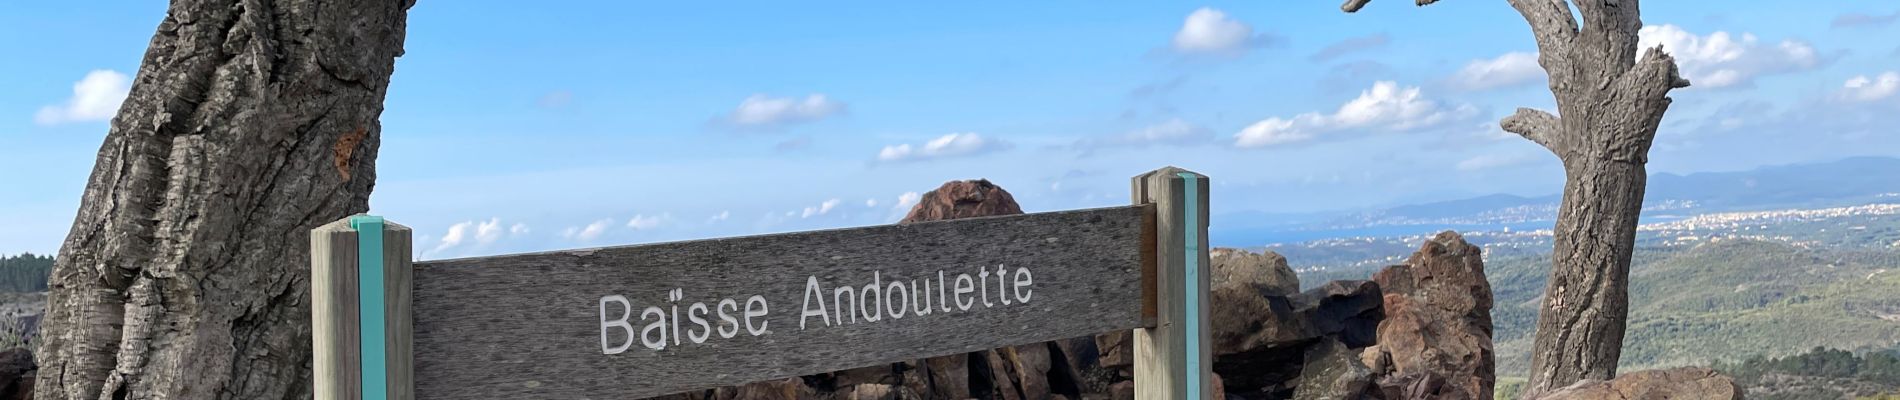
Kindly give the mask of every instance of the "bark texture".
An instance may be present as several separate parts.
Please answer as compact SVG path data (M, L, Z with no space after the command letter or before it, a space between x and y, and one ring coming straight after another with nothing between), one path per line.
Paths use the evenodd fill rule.
M36 399L286 399L311 397L307 232L318 225L364 211L374 182L383 99L395 59L401 54L409 0L175 0L150 43L132 89L102 145L79 210L50 279L49 309L43 325Z
M1557 101L1558 115L1524 107L1501 122L1502 128L1547 148L1561 160L1566 170L1565 190L1554 233L1553 263L1534 339L1531 374L1524 398L1534 398L1584 379L1607 380L1615 376L1627 321L1628 271L1645 188L1647 155L1661 119L1671 102L1667 92L1690 85L1679 74L1676 62L1659 47L1639 53L1640 0L1507 0L1529 23L1540 51L1539 62L1549 75L1550 88ZM1349 0L1342 8L1352 13L1370 0ZM1418 0L1421 6L1436 0Z

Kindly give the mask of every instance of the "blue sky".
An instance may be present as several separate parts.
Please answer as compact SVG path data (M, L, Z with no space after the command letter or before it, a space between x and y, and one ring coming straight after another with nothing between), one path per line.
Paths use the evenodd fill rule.
M415 227L424 259L865 225L894 222L910 198L951 179L988 178L1007 188L1031 212L1125 204L1128 177L1169 164L1211 175L1215 212L1340 210L1503 193L1538 195L1557 192L1563 178L1555 157L1496 128L1496 120L1519 106L1551 108L1526 25L1503 1L1457 0L1422 8L1398 1L1378 1L1357 15L1342 14L1335 1L1174 3L1002 2L927 4L880 2L698 5L587 1L540 8L499 1L421 2L411 11L407 44L388 95L373 212ZM1900 4L1867 1L1757 2L1652 1L1645 5L1646 41L1665 44L1697 86L1677 92L1649 165L1658 172L1722 171L1866 155L1900 156L1900 61ZM106 126L164 9L162 2L12 2L0 7L0 73L0 234L0 253L55 251L66 233Z

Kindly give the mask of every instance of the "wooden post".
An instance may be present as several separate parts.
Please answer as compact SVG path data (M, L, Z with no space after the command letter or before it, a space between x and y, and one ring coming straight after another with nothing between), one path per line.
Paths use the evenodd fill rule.
M1204 175L1173 167L1167 167L1133 178L1133 200L1134 204L1153 203L1155 212L1154 285L1152 289L1156 324L1152 328L1136 329L1133 335L1135 353L1134 368L1136 398L1147 400L1201 400L1212 395L1212 357L1207 294L1210 290L1207 235L1208 201L1208 179Z
M411 230L405 226L384 222L380 217L357 215L322 226L311 231L311 292L313 327L313 395L318 400L414 400L411 303L413 266Z

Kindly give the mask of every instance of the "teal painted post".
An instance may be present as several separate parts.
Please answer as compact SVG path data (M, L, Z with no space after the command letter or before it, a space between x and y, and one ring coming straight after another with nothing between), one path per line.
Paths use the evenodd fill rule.
M1213 394L1212 354L1207 299L1210 278L1206 235L1208 223L1208 178L1202 175L1174 167L1167 167L1134 178L1133 199L1136 204L1153 204L1154 210L1152 273L1154 284L1146 295L1154 301L1154 326L1133 331L1135 398L1147 400L1202 400Z
M387 400L388 385L386 345L387 341L385 311L385 270L383 242L384 232L384 220L381 216L359 215L350 218L351 228L358 232L358 259L359 271L358 300L361 347L360 360L361 400Z
M1200 237L1201 229L1183 229L1184 279L1183 294L1188 315L1207 314L1203 307L1205 291L1201 286L1202 277L1200 259L1203 255L1201 249L1207 247ZM1186 346L1188 394L1188 399L1201 399L1206 398L1202 393L1203 385L1194 383L1203 382L1208 378L1202 375L1202 352L1193 350L1202 347L1202 318L1184 318ZM1202 178L1194 173L1178 173L1184 184L1184 225L1190 227L1205 227L1205 221L1200 220L1201 197L1199 184Z
M413 364L412 257L412 234L409 228L374 216L360 215L334 221L311 231L310 300L312 339L311 381L313 398L325 400L414 400Z

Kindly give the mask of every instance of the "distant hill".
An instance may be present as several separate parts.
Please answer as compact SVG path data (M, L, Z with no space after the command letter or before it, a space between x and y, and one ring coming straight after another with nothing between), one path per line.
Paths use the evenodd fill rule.
M1657 173L1651 176L1647 185L1645 221L1697 213L1795 208L1819 208L1887 201L1900 203L1900 158L1876 157L1857 157L1822 163L1770 166L1747 171L1682 174ZM1557 194L1529 197L1505 194L1496 194L1465 199L1397 206L1378 210L1296 214L1237 212L1218 215L1210 227L1210 238L1221 246L1244 246L1356 236L1383 236L1449 229L1463 231L1509 228L1520 229L1547 228L1554 219L1561 199Z
M1661 200L1685 200L1697 202L1700 208L1720 211L1743 208L1776 208L1821 207L1873 200L1882 196L1891 197L1900 192L1900 159L1883 157L1855 157L1826 163L1777 166L1742 172L1702 173L1685 175L1653 174L1649 181L1648 197L1652 203Z

